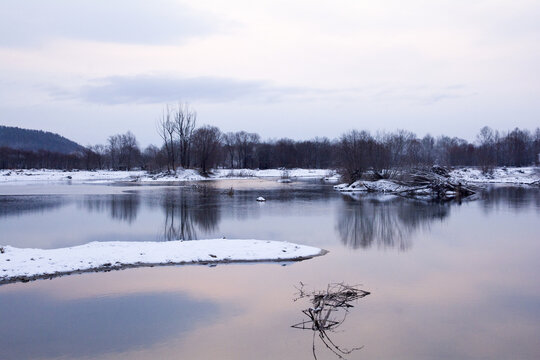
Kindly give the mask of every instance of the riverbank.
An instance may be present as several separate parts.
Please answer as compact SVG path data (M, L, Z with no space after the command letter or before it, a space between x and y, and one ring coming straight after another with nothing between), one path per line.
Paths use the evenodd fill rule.
M480 169L467 167L452 169L448 171L443 168L434 167L431 171L433 176L432 180L438 183L445 182L457 185L478 184L497 184L520 185L540 185L540 167L507 167L495 168L491 173L483 173ZM359 180L350 184L345 183L334 186L336 190L344 192L369 192L392 193L403 193L418 190L418 186L409 184L405 181L394 179L382 179L377 181ZM429 195L431 189L423 186L421 195ZM403 174L405 179L411 174ZM414 178L414 171L412 173Z
M112 183L116 182L153 183L170 183L229 179L227 180L258 178L265 179L284 179L288 180L301 179L320 179L331 182L339 182L339 176L336 170L328 169L267 169L263 170L255 169L216 169L206 176L202 176L196 169L180 169L175 173L162 173L154 174L143 171L120 171L98 170L94 171L78 170L69 171L40 169L30 169L28 170L0 170L0 184L75 183ZM503 167L495 168L489 173L483 173L480 169L472 167L453 168L448 173L448 178L455 182L470 183L490 183L533 185L540 183L540 167ZM362 191L366 189L361 186L340 185L338 190L347 191ZM381 186L376 185L383 193L391 187L393 191L395 186L381 181Z
M231 179L260 178L285 178L289 179L302 178L317 178L338 181L337 171L328 169L291 169L287 170L275 169L256 170L252 169L216 169L207 176L203 176L195 169L180 169L173 173L162 173L154 174L143 171L118 171L100 170L92 171L78 170L70 171L39 169L30 169L28 170L0 170L0 184L46 183L103 183L126 182L151 183L166 183Z

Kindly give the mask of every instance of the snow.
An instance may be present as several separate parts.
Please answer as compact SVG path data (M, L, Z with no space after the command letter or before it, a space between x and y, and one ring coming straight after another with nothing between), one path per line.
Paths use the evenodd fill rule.
M529 185L536 184L540 184L540 167L523 167L519 168L515 167L509 168L495 168L492 174L483 174L481 170L477 168L461 168L455 169L449 172L450 177L449 180L455 183L488 183L521 184L525 184ZM349 185L345 184L334 185L334 189L343 192L348 192L371 191L384 193L408 190L410 187L398 184L390 180L364 181L359 180Z
M286 171L288 178L322 178L332 176L336 174L336 170L324 169L302 169L298 168L296 169L267 169L263 170L255 169L218 169L214 170L214 177L217 178L234 178L257 177L261 178L270 177L281 177Z
M356 181L350 185L344 184L335 185L334 189L344 192L371 191L385 193L388 192L393 192L406 190L411 188L406 186L400 185L388 180L380 180L376 181Z
M179 182L213 180L224 179L265 178L279 178L283 175L285 170L289 178L321 178L336 179L336 171L327 169L292 169L288 170L278 169L255 170L251 169L217 169L208 177L201 176L198 171L193 169L178 169L176 174L170 173L150 174L145 171L111 171L107 170L89 171L68 171L41 169L32 169L30 170L0 170L0 184L27 184L43 182L52 183L110 183L122 181L130 181L142 183L163 182Z
M9 282L30 280L84 271L118 269L133 266L141 266L173 264L186 264L228 262L279 261L290 261L301 260L324 254L326 252L318 248L285 242L257 240L244 240L215 239L211 240L176 241L164 242L92 242L84 245L66 248L48 249L17 248L9 246L2 246L0 253L0 284Z
M483 174L481 170L477 168L461 168L452 170L449 174L451 177L457 181L473 183L494 183L517 184L529 184L538 183L540 180L540 167L503 167L501 168L495 168L491 174Z
M304 178L318 178L330 182L339 182L339 176L335 170L323 169L268 169L264 170L252 169L217 169L208 177L204 177L195 169L178 169L176 174L150 174L144 171L111 171L107 170L89 171L68 171L39 169L30 170L0 170L0 185L5 184L60 183L110 183L122 181L131 181L140 183L165 182L180 182L227 179L262 178L280 178L286 173L287 179ZM508 167L506 168L495 168L492 174L483 174L479 168L460 168L450 171L451 179L457 182L482 183L531 184L540 182L540 167ZM337 189L343 191L366 191L359 182L354 188L345 184L337 185ZM384 191L392 191L389 183L383 183L387 180L380 180L375 184L370 184ZM369 182L361 182L369 185Z
M15 183L19 184L24 183L49 182L64 182L79 183L83 182L100 183L104 183L118 181L132 181L145 174L145 171L110 171L106 170L92 171L68 171L41 169L33 169L29 170L0 170L0 184L6 184Z
M193 169L178 169L176 174L170 173L171 174L166 173L158 174L157 175L147 174L146 173L137 180L142 183L155 182L174 182L197 181L201 181L210 179L200 175L198 171Z

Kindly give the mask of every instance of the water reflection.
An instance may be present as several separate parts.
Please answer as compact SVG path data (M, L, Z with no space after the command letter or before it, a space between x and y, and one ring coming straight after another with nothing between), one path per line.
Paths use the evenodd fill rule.
M527 186L498 186L493 186L480 194L484 210L488 212L502 208L509 208L516 211L520 211L531 206L535 208L540 213L540 192L538 188Z
M0 287L0 359L56 358L107 359L231 358L242 359L274 358L312 359L312 329L300 331L289 327L293 322L302 320L300 311L313 304L290 303L291 287L301 279L319 289L336 280L363 284L374 293L360 301L331 340L339 346L351 347L365 345L361 351L351 354L349 358L384 359L538 359L540 354L537 338L540 331L540 305L538 221L539 190L495 188L477 201L456 205L423 204L397 199L381 202L384 198L353 201L325 188L308 190L293 188L289 191L236 190L232 198L218 191L173 188L138 189L134 206L129 206L134 221L128 223L129 216L112 217L111 203L118 199L101 195L103 204L91 211L82 203L93 198L85 195L57 197L26 196L3 202L0 215L0 240L36 247L55 247L115 239L149 241L163 234L167 217L175 219L171 238L182 235L181 222L191 225L197 236L203 237L203 229L214 229L212 236L219 235L287 240L332 249L326 256L284 267L268 264L207 267L173 267L133 270L104 274L94 274ZM377 251L349 251L335 247L388 246L408 249L415 240L414 249L405 253ZM318 358L333 358L316 333ZM270 199L264 204L255 203L254 196L260 194ZM416 233L431 225L432 230L419 237ZM434 226L440 220L445 226ZM57 298L69 295L70 300Z
M156 193L148 194L142 194L138 192L133 192L116 195L94 196L86 196L80 203L83 208L89 212L108 213L110 218L116 220L130 224L135 221L143 203L147 209L161 209L163 213L163 223L159 238L163 240L180 240L199 239L199 233L209 233L216 230L220 219L220 209L222 205L220 199L220 193L213 189L206 187L199 186L194 188L175 187L167 188Z
M102 354L145 348L171 337L178 338L180 334L193 330L201 321L217 315L218 310L216 305L208 301L194 300L187 296L175 293L134 294L125 296L107 297L63 301L46 296L4 293L0 299L0 317L2 321L0 328L0 351L4 360L16 359L96 356Z
M136 220L140 205L140 194L136 193L129 193L116 195L94 196L86 196L82 202L83 207L90 212L108 212L111 219L131 223Z
M349 196L343 196L344 201L338 216L336 227L342 242L347 246L354 248L369 248L375 245L382 248L398 248L401 252L411 248L411 236L417 230L429 227L432 222L436 220L442 221L447 218L450 212L450 204L416 202L407 199L375 197L371 198L357 198Z
M15 216L20 216L26 214L42 213L56 209L68 204L69 200L65 197L59 196L42 196L0 196L0 217Z
M169 189L163 193L159 201L164 213L163 239L168 240L190 240L199 238L198 231L204 234L213 232L217 229L220 219L221 197L219 193L212 189L204 187L199 187L194 191L190 191L186 189Z
M81 235L62 235L62 246L114 239L145 240L182 240L197 239L210 236L230 236L251 237L256 235L238 229L252 229L256 223L264 231L263 238L277 238L286 230L281 228L298 226L299 222L289 221L292 215L305 222L304 226L315 226L330 233L336 233L343 244L353 249L377 247L384 248L396 248L402 251L410 248L413 235L419 230L428 229L434 221L446 221L454 204L422 203L404 199L375 196L369 197L352 194L341 196L330 188L314 184L302 184L295 187L268 189L236 189L233 196L226 195L228 190L211 185L177 186L149 190L133 189L120 194L104 195L72 195L0 196L0 219L15 215L24 217L17 222L13 219L5 222L4 229L12 229L11 237L15 239L24 237L32 229L21 229L20 221L26 221L42 227L42 233L50 233L50 243L57 246L59 236L54 234L60 228L53 220L58 219L66 229L82 223ZM481 193L479 203L486 213L501 208L523 211L531 207L540 213L540 190L529 187L504 187L498 186ZM320 209L332 209L336 214L336 222L329 220L330 224L314 217ZM256 203L254 199L260 194L270 200L265 204ZM41 240L35 244L25 241L24 246L47 247ZM277 225L278 231L261 218L272 216L271 224ZM103 217L127 225L122 226L105 221ZM306 214L312 214L314 220L305 220ZM56 214L52 209L64 209ZM303 234L295 234L296 239ZM89 218L88 213L96 214Z

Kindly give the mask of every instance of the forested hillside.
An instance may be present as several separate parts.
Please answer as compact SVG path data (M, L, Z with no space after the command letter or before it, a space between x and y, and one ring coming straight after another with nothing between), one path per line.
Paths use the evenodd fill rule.
M44 150L49 152L65 154L71 154L81 152L84 148L78 144L66 138L54 133L37 130L24 129L16 127L0 126L0 147L6 147L19 150L34 151Z

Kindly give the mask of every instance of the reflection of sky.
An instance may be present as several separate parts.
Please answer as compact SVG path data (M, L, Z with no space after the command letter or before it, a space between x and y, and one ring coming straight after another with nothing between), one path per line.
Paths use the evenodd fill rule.
M91 356L149 347L170 337L177 338L192 329L199 323L218 313L215 305L208 301L196 301L182 294L160 293L123 295L71 300L65 300L36 294L12 293L3 295L0 299L0 311L2 322L0 329L0 347L3 359L52 358L63 356L72 357Z
M12 344L41 336L43 329L72 326L74 333L65 335L74 345L63 352L29 345L28 354L53 356L71 353L70 359L85 355L95 359L228 358L242 359L311 358L311 334L288 327L302 318L301 310L306 303L293 302L294 286L301 281L311 289L321 289L331 282L358 284L372 293L352 309L342 332L335 334L333 340L346 347L365 345L363 349L350 358L405 359L537 359L540 355L537 339L540 329L540 285L537 275L540 271L538 232L538 208L534 205L538 191L522 197L506 193L486 212L490 203L483 200L453 206L441 222L439 217L428 226L410 233L409 241L414 245L405 252L375 246L353 250L343 244L336 226L343 209L355 209L357 204L344 202L340 195L319 199L315 195L281 201L279 196L262 205L252 201L249 193L209 200L213 204L220 203L219 231L255 237L266 235L282 239L296 238L324 246L331 251L325 256L283 267L277 264L198 266L145 268L63 277L49 281L42 280L25 284L13 284L0 287L0 333ZM135 222L112 219L109 212L89 212L76 201L64 208L80 217L87 216L91 225L104 220L104 227L115 232L142 230L154 236L164 217L158 198L151 200L142 193ZM106 315L119 323L99 329L119 344L109 345L105 340L91 353L86 353L86 346L79 337L92 336L97 322L89 312ZM173 321L182 317L194 320L188 329ZM130 341L115 338L115 332L122 325ZM140 340L140 333L154 331L147 340ZM522 207L504 206L505 200ZM379 211L381 206L369 206L370 211ZM3 224L17 217L0 218ZM145 317L138 321L141 311Z

